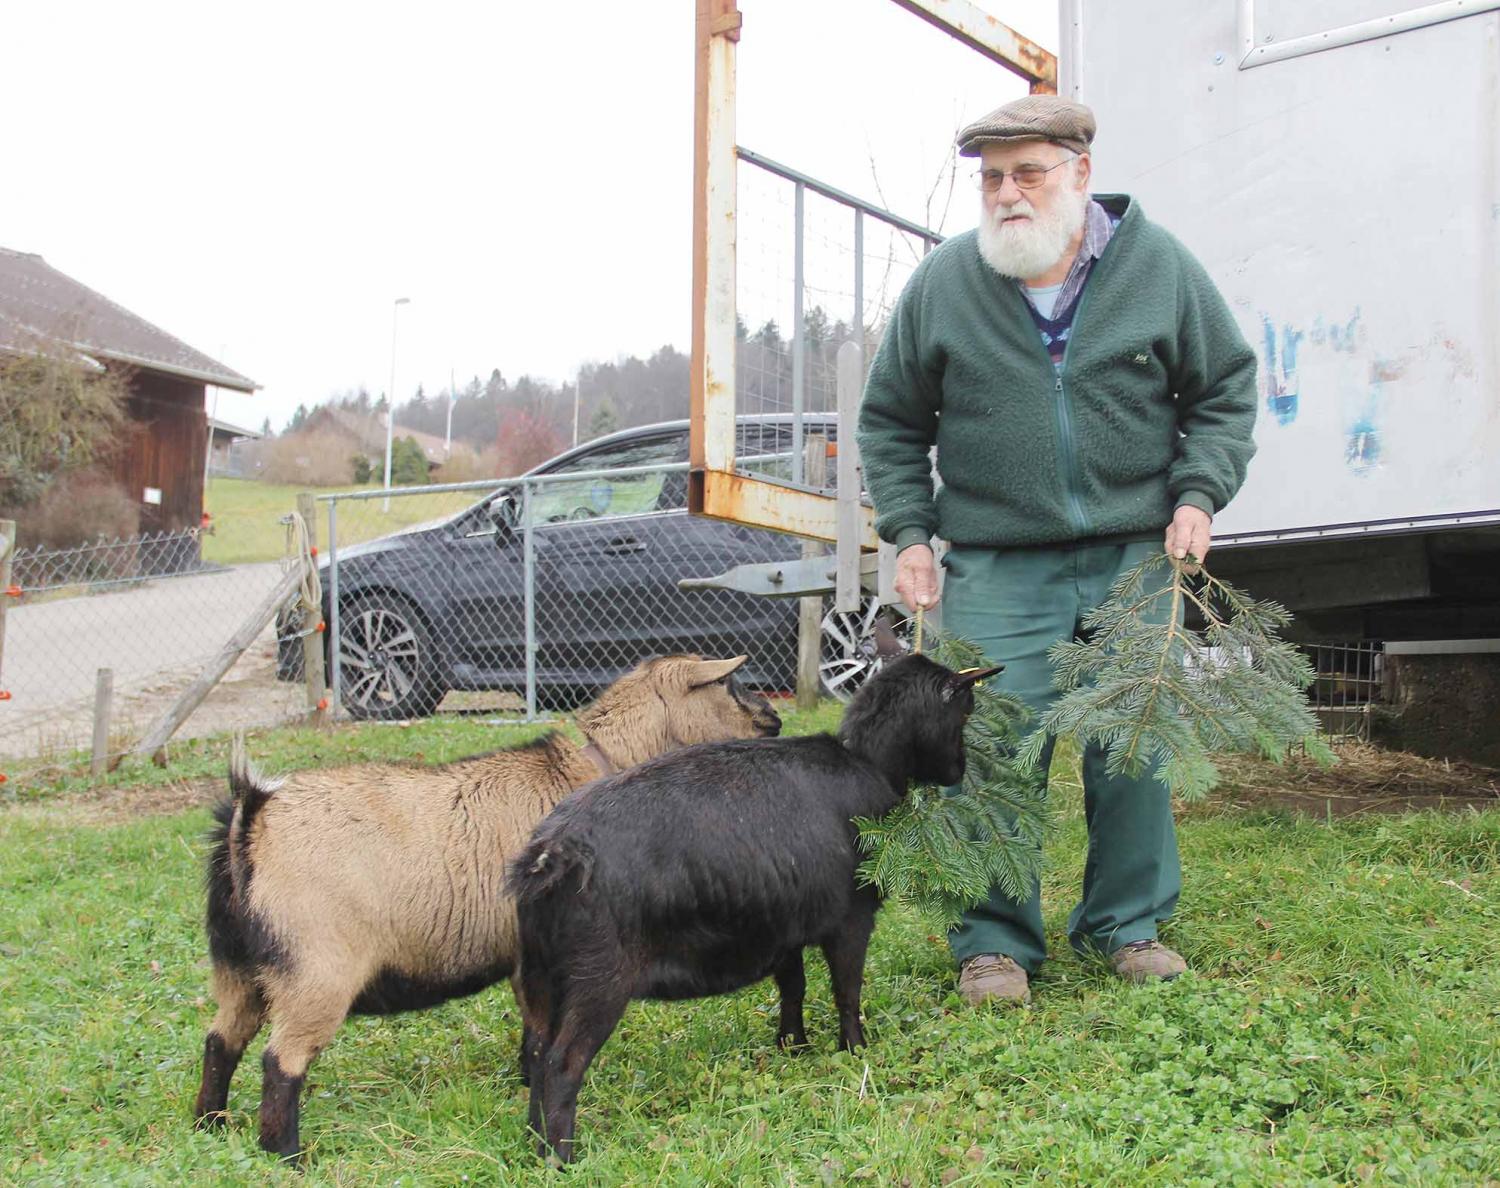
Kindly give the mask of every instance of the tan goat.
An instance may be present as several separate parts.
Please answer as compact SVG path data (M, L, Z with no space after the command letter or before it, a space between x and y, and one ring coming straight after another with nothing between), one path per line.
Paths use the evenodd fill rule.
M522 849L536 824L565 796L588 782L688 744L779 733L780 720L765 699L742 689L731 675L746 659L707 660L691 655L650 659L619 680L574 719L588 742L579 748L555 732L519 747L436 767L371 764L295 773L276 783L260 778L238 750L230 766L231 799L220 807L209 866L207 927L218 1011L208 1031L196 1116L201 1126L224 1122L230 1078L247 1044L269 1017L271 1032L264 1057L259 1139L263 1148L288 1157L300 1153L298 1096L308 1067L350 1012L379 1014L426 1007L482 989L514 975L518 948L514 905L503 889L507 861Z

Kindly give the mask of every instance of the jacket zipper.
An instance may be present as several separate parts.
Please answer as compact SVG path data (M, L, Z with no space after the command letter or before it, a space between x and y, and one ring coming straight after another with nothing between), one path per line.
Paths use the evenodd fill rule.
M1063 479L1069 516L1075 529L1085 537L1088 533L1088 521L1080 497L1081 479L1067 398L1060 369L1056 374L1054 410L1065 463ZM1065 346L1064 361L1065 366L1067 348ZM1078 320L1075 314L1074 326Z
M1068 400L1063 379L1069 354L1090 294L1089 285L1097 279L1097 271L1103 266L1120 228L1117 226L1104 251L1094 264L1072 320L1072 327L1060 366L1055 368L1054 413L1065 462L1063 480L1069 516L1076 530L1083 536L1090 534L1090 526L1081 498L1081 473Z

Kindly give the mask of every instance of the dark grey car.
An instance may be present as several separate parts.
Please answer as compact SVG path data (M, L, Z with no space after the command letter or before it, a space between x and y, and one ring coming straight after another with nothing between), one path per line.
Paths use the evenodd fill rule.
M681 590L679 580L714 576L740 564L794 559L802 554L798 538L687 514L685 471L656 471L549 482L532 487L535 678L542 705L565 705L587 696L648 655L684 651L749 657L742 680L761 689L791 689L795 683L799 603L717 590ZM342 703L355 717L393 719L429 714L448 690L511 690L524 694L526 677L526 559L517 488L502 488L445 521L338 550ZM680 421L626 430L567 451L530 472L549 476L686 463L689 423ZM870 615L824 617L823 674L830 691L846 695L865 677L873 653L868 631ZM793 429L789 417L743 418L736 453L741 458L790 455ZM301 676L300 624L288 618L282 624L278 671L285 680ZM808 415L807 429L833 437L833 419Z

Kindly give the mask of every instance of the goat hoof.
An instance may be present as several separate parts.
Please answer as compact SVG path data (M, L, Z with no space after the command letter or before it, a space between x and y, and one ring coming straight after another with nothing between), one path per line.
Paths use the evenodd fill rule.
M809 1048L809 1041L804 1033L799 1033L782 1034L777 1037L777 1045L780 1050L791 1055L800 1055Z
M204 1113L195 1118L194 1125L196 1129L206 1131L222 1130L228 1127L228 1110L217 1110Z

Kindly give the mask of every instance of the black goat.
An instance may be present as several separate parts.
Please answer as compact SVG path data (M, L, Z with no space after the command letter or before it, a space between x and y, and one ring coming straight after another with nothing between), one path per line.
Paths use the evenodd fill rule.
M511 867L509 883L517 902L533 1130L563 1163L572 1158L577 1096L583 1074L634 998L680 999L727 993L774 975L781 994L779 1045L803 1046L804 946L818 944L826 955L839 1016L839 1045L849 1050L864 1043L859 1008L863 966L880 896L855 878L860 857L853 817L880 817L898 804L911 781L956 784L964 774L963 727L973 707L972 684L999 669L955 673L924 657L911 655L888 666L864 686L847 710L838 736L726 742L691 747L593 784L563 802L540 824Z

